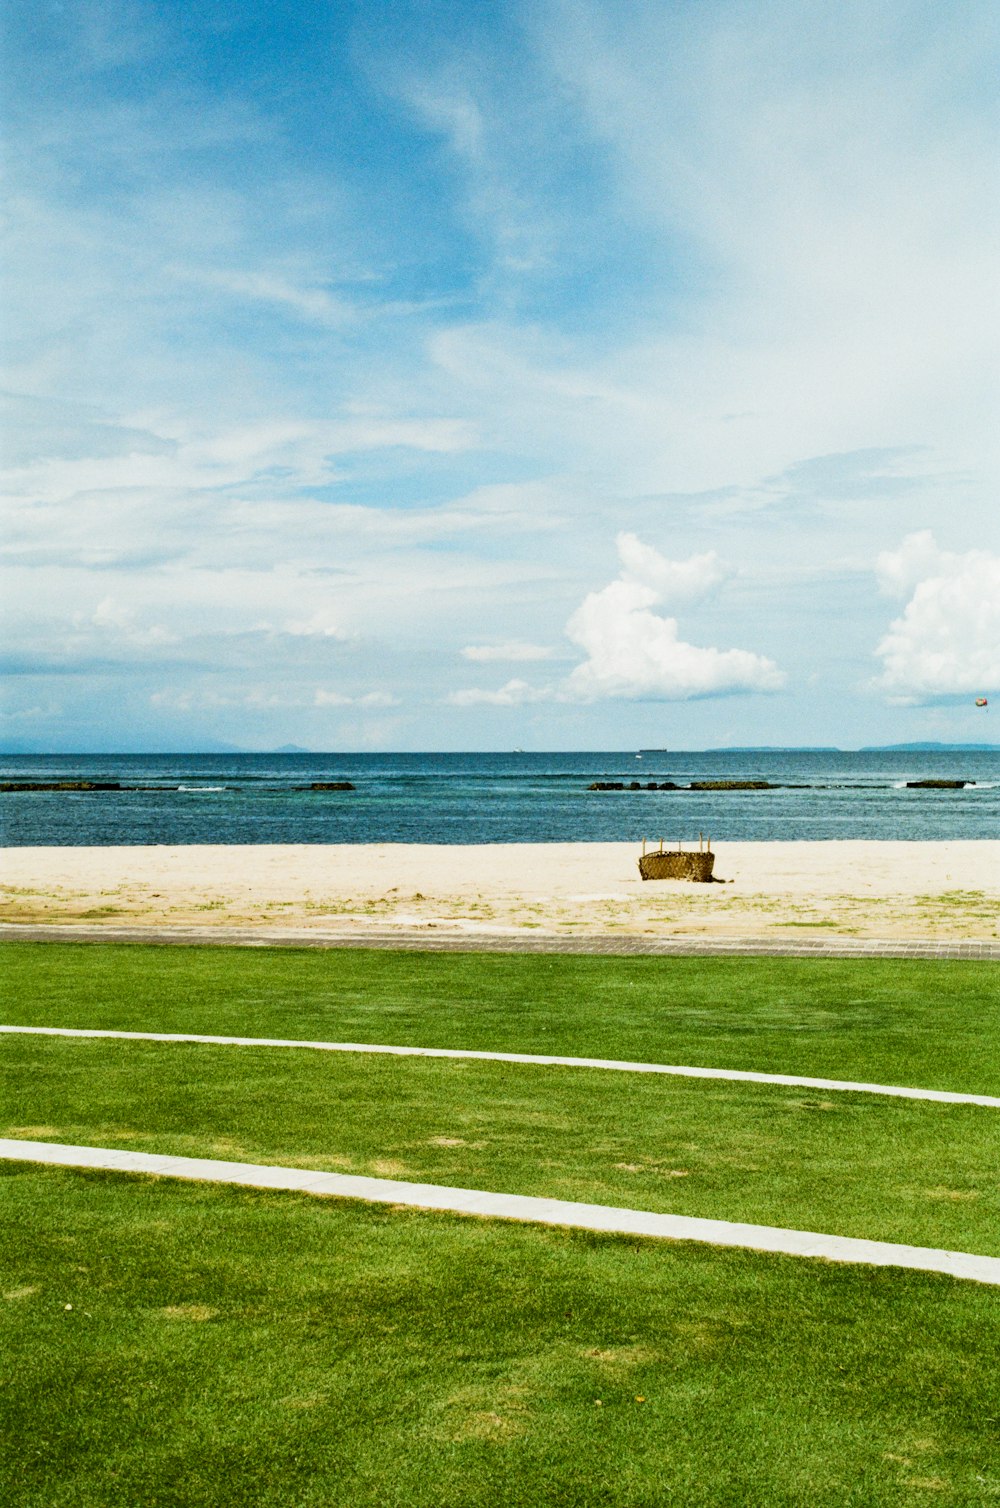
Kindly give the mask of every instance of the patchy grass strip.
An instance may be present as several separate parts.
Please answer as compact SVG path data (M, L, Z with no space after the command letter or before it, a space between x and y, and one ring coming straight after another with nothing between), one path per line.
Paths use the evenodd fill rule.
M935 961L730 958L617 958L356 951L313 953L303 950L18 943L1 945L5 1019L15 1024L366 1042L684 1064L816 1077L829 1076L865 1083L916 1085L956 1092L1000 1096L1000 1013L996 1012L997 964Z
M976 1254L840 1237L835 1235L647 1212L557 1200L330 1173L307 1172L301 1169L125 1152L93 1147L77 1147L0 1138L0 1158L56 1165L267 1188L491 1218L662 1239L701 1242L712 1245L873 1266L888 1266L939 1273L1000 1288L1000 1259Z
M0 1134L10 1137L339 1172L808 1230L1000 1256L1000 1116L977 1107L798 1089L778 1085L683 1078L488 1061L220 1048L197 1044L6 1035L0 1038Z
M270 1048L291 1048L332 1052L504 1062L531 1065L586 1068L647 1074L771 1084L827 1090L877 1094L891 1097L1000 1108L1000 1097L955 1093L944 1091L729 1069L625 1062L613 1060L394 1045L322 1042L308 1040L120 1031L53 1027L0 1025L0 1033L85 1038L98 1038Z
M931 1274L806 1262L743 1251L478 1220L256 1190L12 1164L2 1166L5 1220L0 1228L0 1308L6 1363L1 1410L0 1499L23 1508L170 1503L189 1508L534 1508L647 1508L651 1504L906 1508L925 1501L955 1508L992 1501L1000 1489L1000 1302L995 1290Z

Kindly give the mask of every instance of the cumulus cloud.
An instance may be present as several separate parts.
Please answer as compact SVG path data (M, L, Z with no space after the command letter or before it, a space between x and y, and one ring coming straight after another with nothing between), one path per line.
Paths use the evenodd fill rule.
M588 655L561 683L536 688L516 677L498 689L471 688L451 693L446 701L460 707L482 705L509 707L541 702L591 702L607 698L634 700L681 700L740 691L778 691L786 676L771 660L745 650L698 647L679 638L677 620L651 611L664 603L691 604L711 592L732 573L713 551L674 562L629 532L622 532L616 540L621 570L618 578L599 591L589 594L567 622L566 635ZM517 658L540 658L535 646L514 644L493 649L473 645L462 651L464 657L482 661L516 657L499 653L500 648L528 651Z
M497 645L468 645L461 650L462 657L475 662L521 662L547 660L554 656L551 648L521 641L508 641Z
M874 684L896 702L916 703L1000 688L1000 555L978 550L960 554L940 550L930 530L909 535L897 550L879 555L875 569L883 591L907 600L902 614L893 621L875 651L884 668Z
M601 590L588 595L567 624L567 635L587 653L587 659L573 670L564 687L567 697L587 701L605 697L664 700L684 699L743 690L775 691L784 684L785 676L772 661L746 650L703 648L681 640L676 619L659 615L651 609L664 603L690 601L705 594L725 578L726 571L714 553L672 562L627 532L617 540L622 569L620 577Z
M645 586L664 599L675 603L694 602L703 598L732 573L713 551L681 561L668 560L654 548L643 543L634 533L622 532L617 537L616 544L622 568L621 575L624 581Z

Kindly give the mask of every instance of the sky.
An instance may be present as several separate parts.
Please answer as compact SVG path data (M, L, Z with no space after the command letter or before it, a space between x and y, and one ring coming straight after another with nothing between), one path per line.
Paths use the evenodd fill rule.
M1000 8L986 0L440 0L157 0L10 0L3 59L8 146L4 267L4 686L0 746L12 751L540 749L1000 741L1000 181Z

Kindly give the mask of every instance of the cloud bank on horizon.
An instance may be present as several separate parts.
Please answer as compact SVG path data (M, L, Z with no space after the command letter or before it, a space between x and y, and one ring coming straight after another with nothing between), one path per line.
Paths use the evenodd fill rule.
M12 1L6 48L12 163L6 234L8 328L3 385L7 669L0 741L9 748L386 747L590 747L677 743L841 743L984 737L975 695L1000 695L998 199L986 192L997 160L1000 11L986 0L807 3L575 0L320 5L294 0L261 11L227 0L206 10L167 0L153 11L130 0Z

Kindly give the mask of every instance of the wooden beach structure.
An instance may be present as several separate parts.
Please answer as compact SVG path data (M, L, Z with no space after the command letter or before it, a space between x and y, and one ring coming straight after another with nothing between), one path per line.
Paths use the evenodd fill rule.
M684 849L682 842L678 841L675 847L665 848L665 840L660 840L659 848L647 852L647 842L643 839L643 851L638 863L641 879L647 880L673 879L705 883L712 882L715 856L711 849L710 839L699 833L698 849Z

